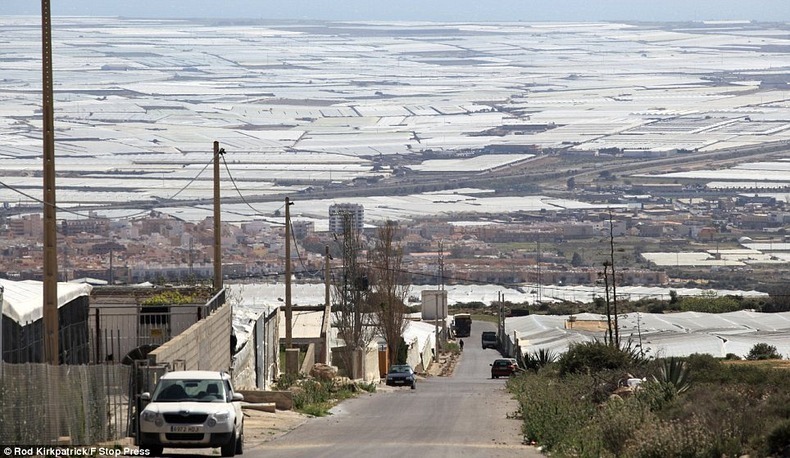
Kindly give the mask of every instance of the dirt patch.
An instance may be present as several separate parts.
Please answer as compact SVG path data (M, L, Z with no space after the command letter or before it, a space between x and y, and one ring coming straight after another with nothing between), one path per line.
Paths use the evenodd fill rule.
M247 409L244 413L245 446L253 447L257 444L265 443L283 435L306 422L311 417L294 411L278 411L273 413Z
M459 353L442 353L439 357L437 362L431 364L425 374L427 376L451 376L458 362L460 355Z

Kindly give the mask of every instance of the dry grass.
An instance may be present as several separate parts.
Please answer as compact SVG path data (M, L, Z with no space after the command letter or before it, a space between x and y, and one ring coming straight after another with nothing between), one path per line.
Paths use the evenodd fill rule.
M782 359L784 360L774 359L769 360L760 360L756 361L744 360L729 360L723 361L724 364L735 365L748 366L755 367L763 369L779 369L790 370L790 360Z

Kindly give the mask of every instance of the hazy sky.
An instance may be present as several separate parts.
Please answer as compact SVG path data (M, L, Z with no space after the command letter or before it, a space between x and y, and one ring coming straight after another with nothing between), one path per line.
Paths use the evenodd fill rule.
M119 16L155 18L241 18L274 19L332 20L463 21L608 21L629 20L652 21L725 20L790 21L790 0L399 0L139 0L51 0L53 16L66 15ZM0 15L40 15L40 2L32 0L0 0Z

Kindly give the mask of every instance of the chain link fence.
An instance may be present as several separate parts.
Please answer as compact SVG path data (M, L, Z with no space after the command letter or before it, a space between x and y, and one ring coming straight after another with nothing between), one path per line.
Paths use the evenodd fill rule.
M7 364L2 365L2 375L0 379L0 445L54 445L59 444L82 445L93 445L120 439L126 436L129 423L130 401L130 367L125 365L67 365L55 366L34 363L20 364Z

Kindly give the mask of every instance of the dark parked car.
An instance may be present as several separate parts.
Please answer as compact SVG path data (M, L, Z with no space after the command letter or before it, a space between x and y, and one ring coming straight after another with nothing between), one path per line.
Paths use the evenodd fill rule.
M503 359L496 359L491 365L491 378L497 378L501 376L509 376L515 373L519 369L514 359Z
M496 349L498 344L497 333L493 331L484 331L481 338L482 344L482 349L491 348Z
M410 365L404 364L406 365L395 365L391 366L386 377L386 385L391 386L401 385L404 386L410 386L412 390L416 388L416 375Z

